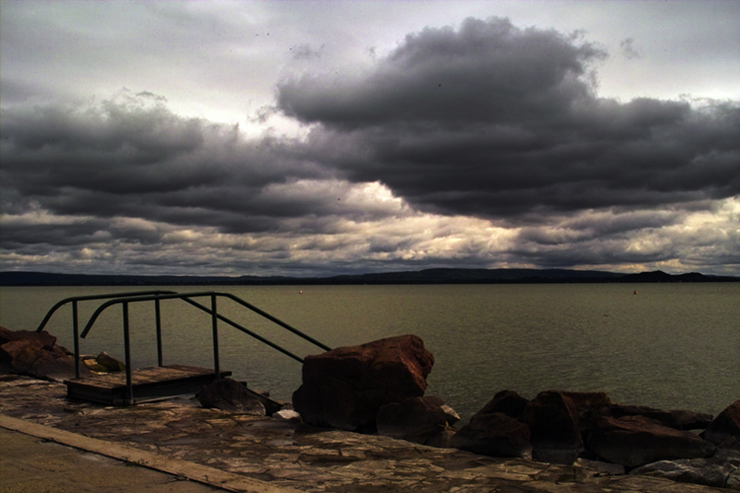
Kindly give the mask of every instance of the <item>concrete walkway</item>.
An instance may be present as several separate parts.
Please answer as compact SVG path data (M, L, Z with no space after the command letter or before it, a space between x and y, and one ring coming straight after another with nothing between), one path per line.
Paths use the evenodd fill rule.
M168 458L162 455L88 437L6 416L0 414L0 489L3 493L78 492L115 493L147 491L173 493L202 493L220 491L260 493L287 493L296 491L285 488L278 488L266 483L191 462Z

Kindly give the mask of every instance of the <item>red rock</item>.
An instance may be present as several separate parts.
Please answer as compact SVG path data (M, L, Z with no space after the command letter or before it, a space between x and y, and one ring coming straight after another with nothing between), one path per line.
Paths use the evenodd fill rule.
M46 331L39 332L22 330L16 331L12 331L4 327L0 326L0 346L8 342L22 340L32 341L37 347L53 347L56 343L56 337L51 335Z
M578 427L581 434L582 438L593 430L593 423L596 418L602 416L609 416L610 410L612 404L609 395L604 392L580 392L562 391L562 395L570 399L575 406L578 422Z
M424 444L433 436L444 430L447 426L447 416L440 403L441 399L426 397L415 397L396 403L389 403L379 408L376 421L378 433L382 435L405 440L417 443Z
M29 374L32 370L34 362L38 359L44 350L32 341L16 339L5 343L0 347L0 351L3 361L8 362L12 370L17 373L24 374Z
M624 416L641 416L658 421L665 426L680 430L705 429L713 419L710 414L701 413L685 410L664 410L653 408L647 406L619 404L613 403L609 409L609 415L616 418L620 418Z
M707 457L715 453L715 446L691 432L677 430L663 425L658 421L640 416L626 416L621 418L603 417L595 419L595 429L589 436L587 441L590 450L606 460L630 467L634 467L661 460Z
M480 414L491 414L499 412L513 418L517 418L521 415L529 401L514 391L510 390L504 390L495 394L493 398L480 410L476 414L476 416Z
M722 411L708 426L704 433L705 439L715 444L727 447L740 448L740 399L738 399Z
M584 449L583 441L579 430L577 409L571 399L556 391L546 391L541 393L528 403L519 419L530 428L534 459L546 462L573 463Z
M378 410L384 405L423 395L426 388L426 378L433 366L434 357L424 346L420 338L412 334L379 340L359 346L338 348L319 355L309 356L304 360L302 385L293 395L294 409L301 414L305 422L317 426L332 427L352 431L360 429L374 429Z
M67 380L75 378L75 360L74 356L69 354L65 349L59 346L55 346L54 350L43 352L40 358L36 360L33 367L32 374L38 377L47 378L54 380ZM92 375L90 370L84 365L80 365L80 377Z
M610 397L606 392L584 392L562 391L561 394L565 397L569 398L575 405L579 418L600 415L607 415L612 404Z
M500 457L531 457L532 447L530 441L530 430L526 425L517 420L502 413L479 414L475 416L452 437L451 445L455 448L489 456Z
M4 360L8 361L11 372L42 378L48 378L58 380L75 378L75 367L74 356L70 355L66 349L60 346L46 347L39 346L37 342L32 339L21 339L8 342L0 346L0 352ZM84 365L80 365L81 376L90 374L89 369Z

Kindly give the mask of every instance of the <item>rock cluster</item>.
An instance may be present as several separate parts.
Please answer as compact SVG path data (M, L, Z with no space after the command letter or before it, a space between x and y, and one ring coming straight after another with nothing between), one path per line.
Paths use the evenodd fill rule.
M408 335L372 342L361 346L341 348L306 358L303 370L303 385L293 394L293 404L307 424L353 431L370 432L423 444L456 448L494 457L518 457L559 464L583 463L598 464L609 474L633 470L637 474L657 475L695 483L740 489L740 399L712 420L712 415L683 410L668 411L641 406L613 403L607 393L599 392L543 391L530 401L512 390L499 391L466 425L457 430L451 426L460 418L440 398L424 396L427 377L435 360L417 336Z
M710 415L683 410L667 411L647 407L612 403L608 395L602 392L572 392L544 391L529 401L510 389L497 393L452 439L452 446L489 456L533 458L540 461L568 464L584 460L599 460L619 465L635 474L649 474L687 482L740 489L740 476L737 469L740 464L740 400L736 401L714 419ZM694 432L702 429L707 429L701 434Z
M0 365L12 372L40 378L56 380L70 379L75 377L75 359L73 354L62 346L56 344L56 337L45 331L39 333L25 330L13 331L0 326ZM89 375L91 371L84 365L80 365L81 375Z

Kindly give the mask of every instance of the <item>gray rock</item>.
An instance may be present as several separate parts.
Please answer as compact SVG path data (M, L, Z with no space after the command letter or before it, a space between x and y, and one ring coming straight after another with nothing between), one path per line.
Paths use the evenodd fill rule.
M297 422L301 422L302 420L300 414L293 410L289 409L282 409L272 414L273 418L284 421Z
M445 413L447 424L451 426L460 421L460 416L453 408L446 404L443 404L441 407L442 411Z
M649 464L633 469L629 474L638 475L645 475L662 477L680 482L700 484L717 487L728 487L728 481L733 472L737 478L737 469L740 462L740 453L728 451L721 451L709 458L665 460Z

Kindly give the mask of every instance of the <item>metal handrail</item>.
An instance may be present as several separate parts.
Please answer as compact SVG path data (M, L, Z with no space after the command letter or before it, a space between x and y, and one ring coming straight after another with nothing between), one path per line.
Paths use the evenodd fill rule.
M72 303L73 330L75 359L75 377L80 378L79 330L78 315L78 302L123 297L130 297L136 295L146 295L169 294L175 293L174 291L158 290L115 293L69 297L62 300L55 304L47 313L36 330L37 334L42 331L56 310L68 303ZM157 329L157 336L159 361L160 367L162 361L161 340L160 331L161 327L160 323L159 304L154 305L156 309Z
M328 351L331 348L284 322L230 293L226 293L209 291L210 292L180 293L170 292L152 295L145 295L126 297L117 297L100 305L90 318L81 335L82 339L86 337L98 317L105 309L117 304L121 304L123 309L123 318L125 361L127 388L127 402L133 403L133 389L131 379L131 372L128 309L128 304L149 301L154 301L158 304L160 300L175 299L181 299L201 310L210 314L212 318L215 375L216 379L220 378L217 320L221 320L277 350L302 363L303 359L297 356L265 338L251 331L222 315L218 314L216 301L217 297L225 297L249 309L286 329L318 347ZM211 309L191 299L195 297L211 297ZM157 310L158 334L158 344L160 335L159 326L159 310Z

